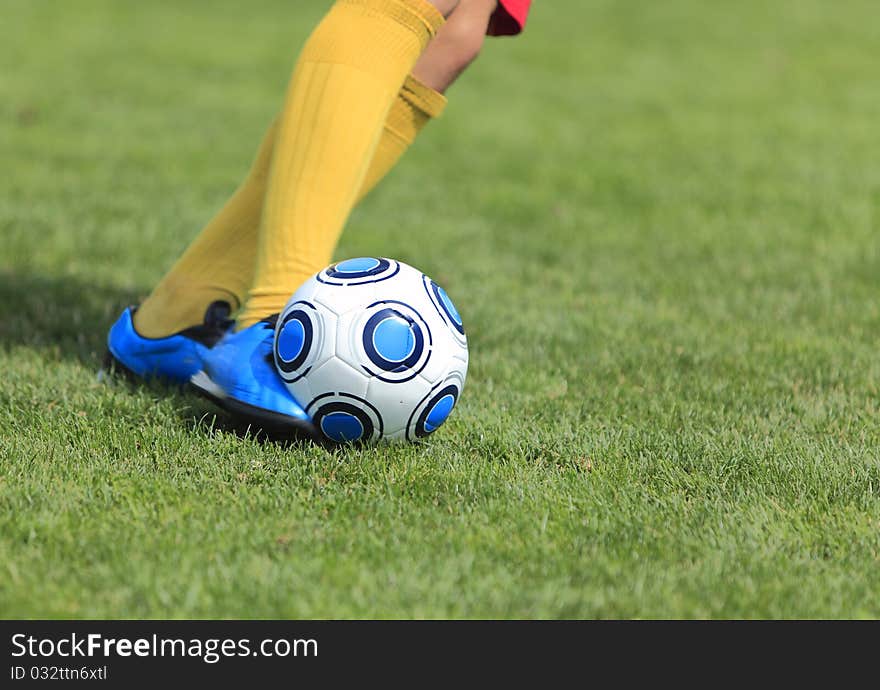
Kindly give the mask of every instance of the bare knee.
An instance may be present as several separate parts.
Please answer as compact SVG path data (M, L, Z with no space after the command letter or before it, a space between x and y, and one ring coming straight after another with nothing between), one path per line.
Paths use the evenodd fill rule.
M480 0L471 5L465 1L453 14L438 34L437 38L442 48L447 54L449 61L454 63L460 70L464 70L477 59L483 47L490 16L495 6L495 2L489 3L484 0Z
M452 84L463 71L477 59L483 47L490 17L496 6L496 0L462 0L458 7L439 31L437 35L427 48L414 69L414 75L436 90L443 92Z
M459 0L427 0L431 4L447 18L459 4Z

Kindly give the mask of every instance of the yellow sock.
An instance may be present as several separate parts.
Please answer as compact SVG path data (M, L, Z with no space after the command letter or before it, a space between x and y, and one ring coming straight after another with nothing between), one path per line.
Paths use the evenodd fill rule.
M240 307L252 282L257 236L274 144L276 126L273 122L263 141L247 177L222 209L208 224L135 312L133 325L141 335L151 338L163 337L202 323L208 306L216 300L227 301L234 312Z
M281 309L294 290L328 260L355 203L393 103L412 67L443 21L442 15L425 0L338 0L304 46L292 78L279 128L258 245L255 279L238 322L241 329Z
M208 306L215 301L228 301L233 311L242 305L254 278L260 224L277 129L275 120L266 134L246 179L218 214L203 230L135 313L135 326L142 335L155 338L164 337L201 323ZM409 76L391 108L380 140L357 198L357 204L388 174L430 120L440 116L445 108L447 100L443 95ZM312 272L317 272L331 261L329 257ZM330 255L335 247L328 247Z
M358 195L355 205L370 193L397 163L429 121L440 116L448 103L445 96L424 84L410 74L406 80L393 104L386 120L382 134ZM329 264L335 247L335 243L326 245L327 255L310 273L309 277Z

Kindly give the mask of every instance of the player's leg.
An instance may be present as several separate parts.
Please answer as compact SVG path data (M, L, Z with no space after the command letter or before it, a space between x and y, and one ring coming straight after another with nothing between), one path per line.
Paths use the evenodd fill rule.
M327 263L351 208L352 201L330 196L333 179L320 165L351 167L353 160L335 161L333 155L327 160L326 146L321 157L302 161L298 179L309 181L312 193L305 196L293 177L278 189L279 169L283 170L288 156L301 157L311 144L303 140L285 152L283 130L276 146L258 253L257 274L244 314L239 317L240 330L222 342L204 358L204 370L192 378L195 387L218 399L228 409L264 427L303 427L309 424L308 418L284 386L272 364L273 321L265 317L278 313L297 286ZM494 6L486 0L463 0L450 19L453 32L421 67L440 89L447 87L476 56ZM417 85L422 96L439 96L438 92L414 79L408 85ZM337 207L308 210L318 200L329 200ZM312 166L316 167L308 173L318 180L324 179L323 186L304 174ZM285 206L283 199L272 199L276 196L291 195ZM274 274L277 283L268 282L265 276ZM434 60L438 63L437 69L430 69ZM336 134L346 129L340 124ZM308 107L303 101L297 108ZM350 145L344 156L350 156Z
M246 178L227 203L197 237L183 255L157 285L134 315L134 325L145 338L163 338L201 323L209 306L216 302L227 302L234 313L242 304L247 290L253 282L258 232L277 130L277 119L270 127ZM483 41L487 20L497 0L484 0L466 4L456 9L421 57L394 102L356 202L360 201L393 167L428 121L442 113L446 101L441 95L478 53Z
M328 263L357 197L357 189L363 183L380 129L375 132L376 113L370 114L370 109L387 101L387 93L377 98L378 91L372 87L361 93L354 90L343 98L348 107L343 116L330 110L320 120L319 137L309 127L293 126L286 142L283 127L276 148L260 236L254 284L238 320L239 328L245 328L273 313L277 313L297 287ZM491 16L497 5L496 0L461 0L451 16L417 63L412 64L414 84L421 83L428 94L444 91L478 54ZM360 131L368 136L360 136L361 149L351 147L338 131ZM308 103L305 93L299 103L296 79L287 103L297 111ZM356 114L363 107L365 114Z
M442 113L446 105L445 92L478 55L485 39L487 25L498 0L462 0L437 33L415 65L386 121L385 130L366 176L358 202L391 170L429 121ZM315 273L328 264L335 249L335 243L327 246L323 263L315 268Z
M193 384L213 394L225 393L227 408L247 414L263 410L275 418L306 421L306 415L286 392L270 361L274 327L266 318L278 312L296 288L315 271L311 268L324 257L326 244L334 245L355 203L394 100L420 55L444 21L441 12L451 11L457 3L447 0L338 0L305 44L294 71L278 130L258 244L255 280L239 319L239 331L222 342L204 358L204 370Z
M443 94L479 55L484 43L489 22L498 5L498 0L463 0L444 26L419 59L413 70L413 75L423 84Z
M239 307L252 278L258 224L263 202L274 140L274 123L266 135L246 178L220 212L204 229L137 310L128 307L112 326L108 335L108 354L105 366L115 364L141 378L161 378L171 382L185 383L202 368L202 355L219 341L232 324L231 313ZM241 260L248 261L248 268L242 271Z
M216 309L228 303L235 309L241 304L246 290L253 280L258 231L277 131L277 120L270 127L246 179L220 212L202 232L134 314L127 310L111 330L110 349L129 368L141 375L149 375L145 367L166 378L185 380L200 367L200 354L222 334L218 327L208 325L224 314ZM495 0L469 0L457 8L424 53L398 94L388 115L378 146L358 195L359 202L393 167L428 122L442 113L447 100L441 94L478 54ZM175 336L181 332L197 338L194 342ZM332 244L328 249L327 264L333 249Z
M147 338L163 338L201 323L209 306L217 302L227 302L234 313L243 303L247 292L253 282L259 229L277 128L277 119L269 128L246 178L220 211L202 231L134 313L134 324L138 333ZM390 171L430 120L440 116L446 105L445 97L410 75L398 94L386 120L380 140L356 202L362 200Z
M114 325L107 339L110 354L141 377L156 375L173 380L185 379L199 367L199 355L222 334L216 324L226 324L217 318L240 306L246 289L253 283L258 229L266 193L267 181L278 137L278 124L270 128L248 177L217 217L210 223L137 311L127 310ZM331 62L322 65L319 60L302 60L310 70L307 81L318 83L328 75L315 73L330 71L336 72L335 87L346 80L361 87L373 80L395 93L373 167L364 182L367 187L375 184L393 164L426 121L441 112L446 100L409 77L401 89L406 72L443 19L437 11L447 14L457 5L457 0L340 0L315 32L305 50L331 56ZM357 60L373 65L373 72L358 73ZM286 122L296 124L297 113L287 112ZM326 67L341 56L344 61L329 71ZM404 68L395 66L403 60ZM338 99L331 106L340 107Z
M210 221L154 289L135 314L135 324L139 332L148 338L160 338L200 323L208 305L216 301L228 302L233 313L240 308L253 277L253 266L242 266L255 260L255 247L278 122L273 122L266 133L246 178L216 216Z
M279 130L258 247L255 280L238 321L244 328L279 310L296 287L323 265L328 246L334 246L356 199L393 100L427 44L443 21L436 8L452 10L452 1L432 6L424 0L339 0L306 44L293 76Z

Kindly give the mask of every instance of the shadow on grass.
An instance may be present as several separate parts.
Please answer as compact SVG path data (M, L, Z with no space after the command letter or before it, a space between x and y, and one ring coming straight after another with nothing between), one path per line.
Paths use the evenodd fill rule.
M249 439L260 445L271 445L290 450L318 446L331 450L335 447L319 438L300 431L288 432L259 428L250 423L239 419L216 407L207 401L198 397L193 393L189 393L197 399L189 405L180 415L181 422L191 431L209 434L219 431L232 434L240 438Z
M125 307L139 302L140 294L132 290L110 286L89 284L75 277L51 277L18 273L0 270L0 348L7 349L19 346L44 352L49 360L69 360L77 362L98 374L104 359L107 331ZM191 430L209 434L212 429L227 432L262 443L294 446L315 441L305 435L258 429L232 416L185 388L168 387L156 382L146 384L117 373L113 375L114 385L137 387L147 386L156 396L173 396L179 398L180 422Z
M74 277L58 278L5 271L0 271L0 346L9 347L20 346L49 351L56 357L78 361L97 370L104 353L107 331L124 307L137 301L139 295L132 291L111 286L90 284Z

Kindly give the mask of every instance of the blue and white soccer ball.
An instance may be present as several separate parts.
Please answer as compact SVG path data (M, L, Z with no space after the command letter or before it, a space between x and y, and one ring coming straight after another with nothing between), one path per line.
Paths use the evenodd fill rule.
M416 441L429 435L445 422L461 395L465 382L468 360L467 340L461 318L446 292L430 278L409 265L387 258L356 258L333 264L309 280L294 294L277 319L274 348L275 365L288 388L326 438L338 442L396 440Z

